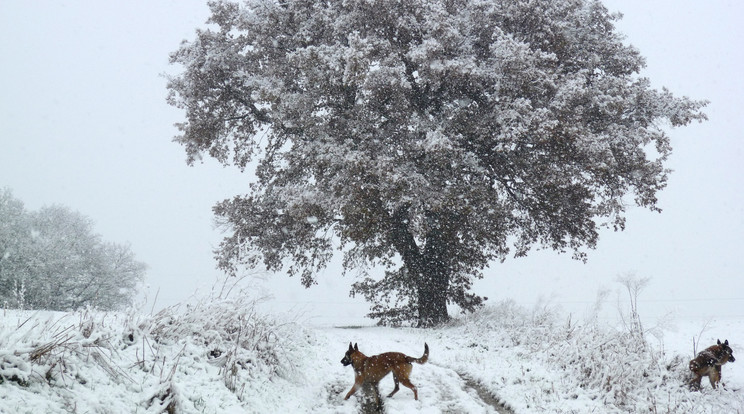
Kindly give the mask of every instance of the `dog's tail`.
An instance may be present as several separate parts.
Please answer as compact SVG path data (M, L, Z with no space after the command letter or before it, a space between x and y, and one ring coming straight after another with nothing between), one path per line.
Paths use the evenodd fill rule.
M427 363L429 354L429 349L428 344L425 343L425 350L423 356L419 358L415 358L408 356L406 356L406 361L409 363L415 362L421 364Z

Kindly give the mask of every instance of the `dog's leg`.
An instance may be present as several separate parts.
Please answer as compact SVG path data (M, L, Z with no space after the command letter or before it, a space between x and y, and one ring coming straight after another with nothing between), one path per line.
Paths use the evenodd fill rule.
M395 386L393 391L386 397L390 398L391 397L399 391L399 381L397 373L393 372L393 377Z
M412 390L414 394L414 399L418 400L417 394L417 390L416 386L412 384L409 378L413 367L409 362L408 364L401 366L396 370L393 373L395 377L396 385L394 392L398 390L398 382Z
M722 382L722 376L721 372L722 370L722 366L718 365L716 367L717 377L718 375L718 382L723 389L726 389L726 387L725 383Z
M347 400L361 387L362 383L363 382L359 379L356 379L354 384L350 390L345 397L345 400Z
M720 380L720 369L717 367L715 367L709 371L709 378L712 388L716 389L717 385Z
M695 376L689 382L689 386L691 390L698 391L700 390L701 386L701 384L702 376L696 374L692 374Z
M400 379L400 383L409 388L413 391L415 400L418 400L417 391L417 387L413 384L411 382L407 377L401 377Z

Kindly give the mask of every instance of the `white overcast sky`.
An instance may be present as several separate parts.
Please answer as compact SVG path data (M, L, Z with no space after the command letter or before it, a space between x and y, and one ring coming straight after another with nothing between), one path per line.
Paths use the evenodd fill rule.
M157 307L175 304L212 287L218 276L211 253L221 237L213 227L211 205L247 189L249 178L213 162L187 167L183 148L170 141L177 132L173 126L184 114L167 105L164 73L178 70L168 65L168 55L205 22L209 12L203 0L58 1L0 0L0 187L7 187L32 210L48 204L63 204L95 220L95 230L107 241L130 244L138 259L150 265L147 277L150 301L159 288ZM744 317L744 194L744 124L742 113L744 106L744 28L744 3L738 0L606 0L609 9L625 14L618 27L648 60L645 73L656 87L668 87L674 94L710 100L707 122L671 131L674 152L668 166L674 169L667 188L659 195L662 215L635 208L630 211L625 233L604 232L587 265L551 252L534 252L527 257L493 265L476 289L494 300L510 298L529 306L542 296L576 313L592 304L598 289L617 290L616 276L630 272L653 279L643 296L642 310L656 315L671 310L681 317ZM346 298L352 278L341 279L336 266L325 271L320 284L307 291L281 274L261 284L275 297L274 307L300 309L309 316L343 312L355 317L366 312L366 304Z

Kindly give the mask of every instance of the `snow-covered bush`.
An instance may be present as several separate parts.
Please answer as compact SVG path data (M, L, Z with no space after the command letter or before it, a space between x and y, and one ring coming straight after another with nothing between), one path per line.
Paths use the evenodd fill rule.
M473 349L467 360L456 360L447 363L456 369L467 370L474 379L496 394L500 394L516 411L553 410L558 406L562 412L589 412L591 405L604 412L696 413L701 412L730 412L735 407L742 408L744 398L734 390L719 389L714 392L691 392L687 386L689 358L679 355L668 355L646 338L647 332L639 332L626 324L619 328L601 324L595 317L579 322L561 318L559 309L548 306L538 306L531 310L520 307L510 300L485 308L454 323L455 335L447 328L440 333L449 337L452 343ZM489 366L481 371L473 370L473 366ZM495 363L496 357L506 363Z
M72 406L79 412L133 412L166 413L201 412L208 407L215 413L226 407L244 408L250 399L264 391L265 383L292 382L302 377L294 362L302 357L294 348L306 346L311 336L295 323L281 321L258 314L253 298L237 297L233 299L212 298L188 306L168 308L154 315L142 315L132 311L125 313L82 311L71 313L6 311L0 321L0 399L11 407L24 405L28 399L39 403L28 412L63 412Z
M281 323L257 312L255 300L245 297L239 297L235 299L219 299L199 302L188 306L180 313L177 308L167 308L137 327L137 336L145 335L157 344L183 344L181 353L189 356L206 358L211 365L219 368L228 389L235 392L247 379L259 377L270 380L276 376L288 377L293 374L294 366L291 358L284 356L292 351L297 325L290 323ZM155 355L150 363L158 363Z
M102 319L96 320L94 314L86 310L67 314L49 312L32 314L15 325L0 324L0 381L9 380L23 386L39 382L55 385L67 385L71 380L84 384L88 381L77 372L81 361L94 364L114 379L118 379L127 374L113 363L111 357L116 351L109 329L103 329L106 324Z

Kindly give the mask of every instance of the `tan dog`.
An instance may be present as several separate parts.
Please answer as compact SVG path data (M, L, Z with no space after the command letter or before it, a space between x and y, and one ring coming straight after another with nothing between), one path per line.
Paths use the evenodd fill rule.
M689 368L695 377L689 382L692 389L700 389L702 377L708 376L712 387L716 388L721 379L721 368L723 364L735 361L732 350L729 346L728 339L723 343L718 339L717 344L707 348L699 353L689 364Z
M349 348L341 362L345 366L352 365L355 375L355 382L351 389L347 394L345 399L349 399L364 383L371 383L376 384L389 373L392 372L395 385L394 389L387 397L392 397L399 389L399 382L413 391L415 400L418 399L416 386L411 383L409 377L412 370L412 362L423 364L428 360L429 350L428 346L425 342L425 350L422 358L414 358L398 352L389 352L369 357L366 356L358 350L357 343L352 347L350 342Z

